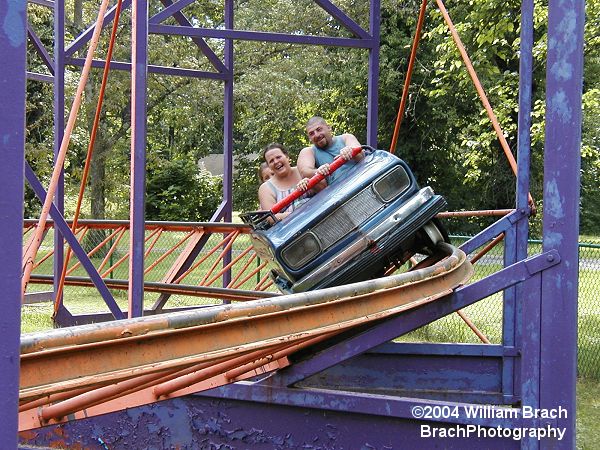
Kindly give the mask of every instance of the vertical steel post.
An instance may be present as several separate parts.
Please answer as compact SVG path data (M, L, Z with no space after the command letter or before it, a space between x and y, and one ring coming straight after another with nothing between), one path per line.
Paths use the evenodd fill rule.
M505 246L505 266L527 258L527 251L529 227L526 213L528 206L530 183L530 148L532 75L533 59L533 0L523 0L521 7L521 18L519 72L519 100L517 154L516 208L522 211L524 219L518 221L513 228L506 233ZM507 347L520 347L521 326L522 286L517 286L504 291L503 332L503 345ZM502 383L504 395L507 401L515 395L520 393L519 383L520 379L520 371L515 367L514 358L504 358Z
M517 152L517 162L518 166L516 192L516 208L525 212L528 208L530 185L531 126L532 92L533 64L533 25L534 7L533 0L523 0L521 7L520 56L519 61L519 102ZM518 285L515 289L515 301L512 312L512 317L504 320L512 320L513 335L504 341L505 345L512 345L521 349L523 325L522 316L523 286ZM516 223L516 260L520 261L527 258L529 231L529 220L521 220ZM513 364L512 368L512 375L506 369L505 376L512 376L513 383L513 394L520 395L521 373Z
M55 158L59 151L63 138L65 127L65 96L64 92L65 74L64 40L65 30L65 9L64 2L55 2L54 7L54 82L53 88L54 98L53 108L54 146L54 152ZM62 269L64 254L64 239L61 233L55 230L54 239L54 246L55 252L53 260L54 276L54 291L56 295ZM62 215L64 212L64 175L61 175L57 188L54 201L56 207ZM63 295L60 296L58 309L64 308L63 303Z
M577 360L578 245L580 178L580 156L582 107L584 2L579 0L550 0L548 16L548 40L546 86L546 118L544 186L543 251L558 250L562 263L542 273L541 284L542 289L540 351L541 359L540 382L540 407L545 409L564 408L569 416L557 419L558 427L566 427L566 437L560 442L542 443L542 447L563 448L575 448L575 395Z
M223 190L223 201L225 204L221 214L225 222L232 222L233 198L233 123L234 95L233 97L234 81L233 77L234 71L234 48L232 39L226 39L224 51L224 63L227 69L227 77L224 83L224 163ZM225 0L224 7L225 25L226 29L234 30L234 7L233 0ZM231 273L229 269L223 276L223 286L227 286L231 280ZM231 249L224 256L223 264L226 265L231 261Z
M511 287L503 291L502 339L502 344L505 348L514 346L516 329L515 326L516 302L516 287ZM506 403L511 403L514 393L514 356L504 356L502 362L502 392ZM517 260L517 232L516 227L519 221L505 232L504 243L504 267L514 264Z
M379 71L380 49L380 0L371 0L370 5L370 32L373 42L369 50L369 65L367 119L367 144L377 149L378 113L378 93Z
M224 58L224 63L227 69L227 76L224 83L224 157L223 201L227 203L222 213L225 222L230 222L232 216L233 152L233 116L234 102L233 91L234 83L233 79L234 67L234 56L233 39L225 39ZM234 15L233 0L225 0L225 25L226 29L233 30L234 26Z
M130 249L129 272L129 309L128 314L129 318L142 316L143 310L145 225L145 202L146 128L147 68L148 62L147 55L148 33L148 5L146 0L134 0L132 6L132 46L131 129L131 177L130 200Z
M531 105L532 101L533 47L533 0L522 0L521 12L520 52L519 65L519 103L518 122L517 157L518 167L516 191L517 195L517 208L524 209L528 207L528 196L530 188L530 157L531 135ZM518 251L520 260L527 256L526 241L524 250L521 243ZM528 221L522 220L523 227L526 231L528 227Z
M26 57L26 0L21 0L0 2L0 54L5 64L0 72L0 148L2 152L3 162L0 166L0 224L2 228L0 235L0 290L3 296L3 306L0 318L0 384L2 391L0 398L0 448L16 448L18 424L19 354L21 298L21 266L23 214L25 115Z

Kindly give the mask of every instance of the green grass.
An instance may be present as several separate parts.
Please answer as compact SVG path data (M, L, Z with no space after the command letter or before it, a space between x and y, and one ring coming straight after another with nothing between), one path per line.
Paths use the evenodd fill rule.
M594 450L598 448L598 436L600 433L600 384L597 380L580 378L577 383L577 407L576 429L577 449L584 450Z

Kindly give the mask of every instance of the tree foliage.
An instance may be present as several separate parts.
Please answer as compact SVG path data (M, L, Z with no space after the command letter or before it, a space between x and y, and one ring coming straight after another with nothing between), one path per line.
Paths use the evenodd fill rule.
M180 158L156 160L148 170L148 180L146 188L147 197L146 216L148 220L183 221L208 221L221 202L222 181L220 177L213 176L207 171L198 172L198 167L194 160Z
M293 158L307 143L303 124L315 113L328 119L336 132L352 132L364 143L366 138L368 54L367 50L245 41L234 42L234 160L234 209L255 209L258 156L265 145L276 140L287 146ZM452 210L507 208L514 206L515 180L442 16L433 2L428 7L425 27L409 92L409 99L399 138L398 155L409 163L421 184L430 184L447 198ZM223 151L223 82L150 74L148 80L148 205L148 219L206 220L217 199L215 179L199 172L198 158ZM520 1L473 0L448 4L449 12L487 94L514 156L517 148L519 19ZM128 72L112 71L95 149L86 214L95 217L126 218L129 199L130 78ZM597 119L600 109L600 0L588 0L585 47L584 120L582 135L582 231L600 233L598 186L600 174L600 130ZM389 148L419 8L419 0L382 0L379 100L379 148ZM311 0L241 0L235 2L235 27L239 29L348 37L352 35ZM544 129L546 30L547 3L536 0L532 129L532 193L538 202L541 198ZM41 178L48 179L52 159L51 88L36 82L28 83L28 134L27 157ZM101 72L95 70L86 90L86 100L72 140L66 171L66 193L71 196L78 188L94 113ZM150 35L149 63L207 71L216 71L190 38ZM223 28L223 2L198 0L183 10L195 26ZM96 18L95 6L87 2L67 2L68 32L73 37ZM369 25L369 2L354 0L337 0L335 4L366 30ZM52 38L52 18L34 5L29 11L32 24L49 48ZM130 12L123 13L114 60L130 60ZM80 70L70 67L67 73L67 106L75 88ZM215 39L205 40L219 58L223 57L223 42ZM105 53L110 26L102 35L99 58ZM459 232L477 231L486 221L475 221L469 229L452 230ZM150 2L150 15L162 9L162 2ZM30 69L41 64L30 50ZM172 17L164 23L176 25Z

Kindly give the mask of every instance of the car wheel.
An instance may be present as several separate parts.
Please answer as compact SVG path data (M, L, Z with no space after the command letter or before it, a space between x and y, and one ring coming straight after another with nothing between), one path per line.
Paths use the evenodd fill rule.
M429 239L431 244L435 246L439 243L444 241L444 238L441 232L438 228L434 223L430 221L422 227Z
M449 242L448 236L445 229L437 219L433 219L428 222L421 228L421 232L423 244L423 247L420 253L430 255L434 253L438 243L445 242Z

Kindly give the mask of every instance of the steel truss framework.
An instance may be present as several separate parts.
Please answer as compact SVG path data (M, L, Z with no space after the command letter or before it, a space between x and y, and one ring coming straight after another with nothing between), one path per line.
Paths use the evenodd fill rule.
M493 428L564 428L567 434L560 440L530 436L517 440L481 431L442 442L445 447L530 448L574 448L575 422L579 176L584 4L575 0L549 1L544 179L543 252L527 259L530 127L533 26L533 1L522 1L517 196L515 208L462 247L468 254L504 232L505 268L491 276L456 290L448 296L349 335L335 344L309 353L288 367L261 378L236 383L194 395L67 424L21 436L31 444L60 440L70 444L165 447L222 444L264 447L398 447L438 445L440 441L421 438L422 425L456 429L457 425ZM129 315L136 317L142 313L144 235L143 204L144 191L146 78L148 71L220 79L225 83L224 117L225 183L224 201L213 220L231 219L232 118L233 98L233 39L246 39L358 47L370 49L368 144L376 145L379 3L371 2L370 32L364 31L328 0L314 0L355 36L342 39L234 30L232 0L225 0L225 30L194 29L179 10L192 1L164 2L165 10L148 20L147 2L133 2L133 64L114 63L115 68L132 69L132 102L136 111L132 125L132 187L130 297ZM63 40L64 12L61 3L35 1L55 8L56 44L53 61L44 50L26 20L25 0L17 0L0 5L2 55L6 62L2 72L2 136L6 162L0 166L0 184L2 188L0 248L0 290L7 300L0 321L1 383L6 389L0 401L0 441L6 449L17 446L21 285L22 206L24 177L35 186L35 174L24 166L24 98L26 78L48 81L50 77L25 72L26 35L50 67L55 88L56 134L58 143L64 128L64 64L82 64L73 54L90 40L90 30L66 48ZM499 345L424 344L389 343L391 339L502 290L504 294L503 342ZM192 37L215 67L216 73L202 73L147 65L147 33L183 34ZM552 418L530 418L521 410L508 418L479 415L415 420L415 407L462 407L476 404L518 405L568 412ZM222 63L201 40L206 36L225 39L225 57ZM174 15L181 27L160 26L161 20ZM62 241L58 239L54 250L60 273ZM54 219L60 221L62 191L58 193ZM68 241L76 241L66 225L60 229ZM88 256L78 255L82 264Z

